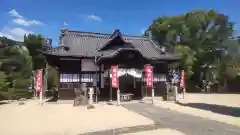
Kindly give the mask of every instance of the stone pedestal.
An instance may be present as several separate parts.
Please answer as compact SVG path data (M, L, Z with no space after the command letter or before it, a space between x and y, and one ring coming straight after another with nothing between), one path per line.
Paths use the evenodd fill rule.
M80 97L76 97L74 100L74 102L73 106L84 106L88 105L88 98L84 96L78 96Z

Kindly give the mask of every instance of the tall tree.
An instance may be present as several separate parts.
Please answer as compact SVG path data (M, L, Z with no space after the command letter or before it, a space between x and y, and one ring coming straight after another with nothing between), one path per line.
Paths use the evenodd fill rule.
M234 27L233 23L229 21L227 16L214 10L205 11L205 10L200 9L198 10L194 10L187 13L176 16L160 17L153 21L153 24L149 28L153 34L153 38L161 45L166 46L169 50L173 50L182 56L182 61L181 67L186 71L189 78L192 73L192 78L198 81L202 70L202 67L206 65L209 67L214 67L222 65L223 64L219 64L226 55L222 55L222 53L227 51L231 48L232 44L224 45L222 44L226 41L233 38L234 32L233 27ZM213 68L207 68L212 73ZM217 73L217 70L213 71ZM220 69L218 68L214 68L214 69ZM205 73L210 73L209 71Z
M33 65L33 69L35 70L39 68L42 68L44 62L44 58L40 56L39 50L43 50L43 37L40 35L28 34L30 35L25 35L24 38L24 44L27 48L29 51L29 53L32 58Z
M9 45L9 46L17 44L19 42L6 38L8 37L0 37L0 40L1 44L5 45Z
M48 72L47 81L48 85L47 83L47 88L50 89L57 87L57 84L59 80L58 79L58 73L56 69L50 66L49 65Z
M4 72L5 76L0 75L0 79L5 80L1 83L5 86L6 86L3 90L5 91L4 95L8 97L12 97L15 93L15 90L23 89L24 90L20 93L24 92L28 92L27 90L29 85L31 81L32 71L32 59L27 48L21 44L20 46L17 41L16 42L4 38L5 42L5 45L2 45L0 50L1 66L0 68L3 74ZM10 44L12 43L17 43L15 44ZM10 41L12 42L7 42Z

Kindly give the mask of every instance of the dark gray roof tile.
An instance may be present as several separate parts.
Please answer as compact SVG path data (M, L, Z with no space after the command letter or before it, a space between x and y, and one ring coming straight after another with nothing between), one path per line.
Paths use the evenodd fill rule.
M69 47L69 51L59 53L59 55L68 56L74 55L78 56L82 56L91 57L105 55L110 55L115 50L99 51L100 50L98 49L102 47L111 40L112 40L113 34L94 33L90 32L70 31L68 30L66 35L63 38L63 43L64 45ZM174 59L174 55L167 53L161 54L160 50L154 43L154 42L147 37L139 36L132 36L122 35L120 34L125 42L127 43L131 43L134 47L134 48L139 50L142 54L144 57L152 59ZM56 54L54 55L57 55L57 51Z

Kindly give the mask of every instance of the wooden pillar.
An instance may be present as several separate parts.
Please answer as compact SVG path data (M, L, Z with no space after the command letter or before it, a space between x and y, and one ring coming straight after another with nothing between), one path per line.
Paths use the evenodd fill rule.
M110 76L111 72L110 70L108 74L109 78L110 90L109 94L110 98L109 96L110 99L110 103L112 100L112 84L111 77Z
M108 71L107 70L108 74L107 72L108 76L109 80L108 79L109 83L108 82L109 85L109 103L113 102L112 101L112 86L111 88L112 83L110 75L111 73L111 66L108 65L107 67Z
M144 86L143 78L143 74L140 81L141 82L140 86L141 92L141 99L144 99L145 95L144 97L144 88L143 84Z
M98 72L100 68L100 67L96 65L97 67L95 73L95 80L96 78L95 83L95 101L97 104L98 100L99 89L98 84L98 78L99 80ZM96 63L96 62L95 61L95 63Z

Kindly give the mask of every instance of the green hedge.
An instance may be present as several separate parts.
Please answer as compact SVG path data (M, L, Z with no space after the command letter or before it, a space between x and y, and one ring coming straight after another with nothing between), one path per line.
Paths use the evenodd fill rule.
M13 100L17 100L21 98L26 98L28 99L33 97L33 90L21 89L15 89L11 91L13 92L11 92L10 88L9 91L2 91L0 94L0 100L5 100L9 99Z

